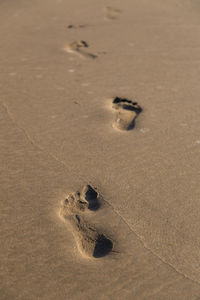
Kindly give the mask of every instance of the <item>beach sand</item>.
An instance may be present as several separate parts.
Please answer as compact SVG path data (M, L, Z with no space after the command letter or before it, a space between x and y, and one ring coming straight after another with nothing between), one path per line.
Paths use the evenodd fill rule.
M200 5L197 0L128 0L120 1L68 0L2 1L0 3L0 159L1 172L0 179L1 192L0 211L0 299L5 300L93 300L139 300L144 299L169 300L200 299L200 99ZM88 185L93 192L87 194Z

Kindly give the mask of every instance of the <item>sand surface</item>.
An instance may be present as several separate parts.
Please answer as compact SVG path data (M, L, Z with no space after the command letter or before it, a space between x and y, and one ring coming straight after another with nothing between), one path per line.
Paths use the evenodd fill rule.
M106 1L82 0L15 0L0 0L0 164L1 168L0 183L1 188L0 215L0 300L94 300L129 300L154 299L185 300L200 299L200 100L200 4L198 0L112 0ZM95 258L83 254L77 245L80 239L76 233L86 227L86 234L90 225L78 225L74 227L59 215L64 200L87 184L92 185L99 195L100 207L95 211L84 210L80 212L84 219L111 240L113 245L112 251L103 257ZM132 111L112 106L113 96L138 102L142 110L136 117L134 127L130 130L122 130L133 117Z

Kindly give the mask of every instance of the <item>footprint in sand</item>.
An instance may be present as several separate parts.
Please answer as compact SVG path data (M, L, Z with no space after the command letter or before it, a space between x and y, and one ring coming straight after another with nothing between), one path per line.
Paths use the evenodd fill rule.
M107 6L107 7L104 8L105 14L105 19L113 19L111 20L117 19L122 12L120 9L118 9Z
M130 130L134 128L135 124L135 120L142 110L142 108L136 103L138 102L133 102L130 100L124 99L126 98L115 97L112 101L112 108L116 110L116 112L115 119L113 123L113 127L122 130Z
M99 202L99 195L89 184L83 187L82 192L76 192L69 195L62 204L60 212L60 216L66 221L70 222L73 232L78 248L83 255L96 258L102 257L108 254L113 248L113 244L111 240L107 238L104 234L98 232L98 231L95 227L90 225L83 217L83 212L86 212L90 210L94 211L98 209L100 205Z
M70 24L66 27L69 29L76 29L88 27L88 25L87 24L83 24L77 25Z
M86 50L84 49L89 47L88 43L82 40L80 41L75 41L67 45L63 48L63 50L69 53L76 54L80 56L81 57L91 58L93 59L97 58L97 55L94 54L89 52L85 51Z

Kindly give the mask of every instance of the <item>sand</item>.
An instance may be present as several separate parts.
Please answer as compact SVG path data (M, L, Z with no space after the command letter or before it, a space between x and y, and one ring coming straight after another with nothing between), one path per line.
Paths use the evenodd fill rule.
M0 300L77 300L81 299L114 300L168 299L173 300L200 299L200 162L200 84L200 3L196 0L129 0L119 1L69 0L19 1L1 0L0 5L0 153L1 167L0 236L1 240L0 255ZM88 196L84 190L89 184L98 196ZM75 195L72 202L72 211L68 206L69 195ZM96 209L91 209L91 200L98 204ZM100 240L98 255L94 255Z

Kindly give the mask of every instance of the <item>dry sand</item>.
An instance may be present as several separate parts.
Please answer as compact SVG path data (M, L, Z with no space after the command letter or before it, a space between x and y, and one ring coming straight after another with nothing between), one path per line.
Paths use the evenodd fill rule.
M1 241L0 252L0 300L94 300L134 300L149 299L168 300L200 299L200 97L200 4L198 0L112 0L106 1L82 0L15 0L0 0L0 146L1 171L0 232ZM62 218L60 212L66 199L86 185L91 185L98 194L99 208L90 211L87 197L82 197L81 191L75 198L76 210L68 223ZM109 250L101 257L94 257L94 248L98 238L101 233L111 242ZM116 105L112 103L115 97L137 102L142 111L135 110L134 104L120 102ZM80 250L89 249L85 256Z

